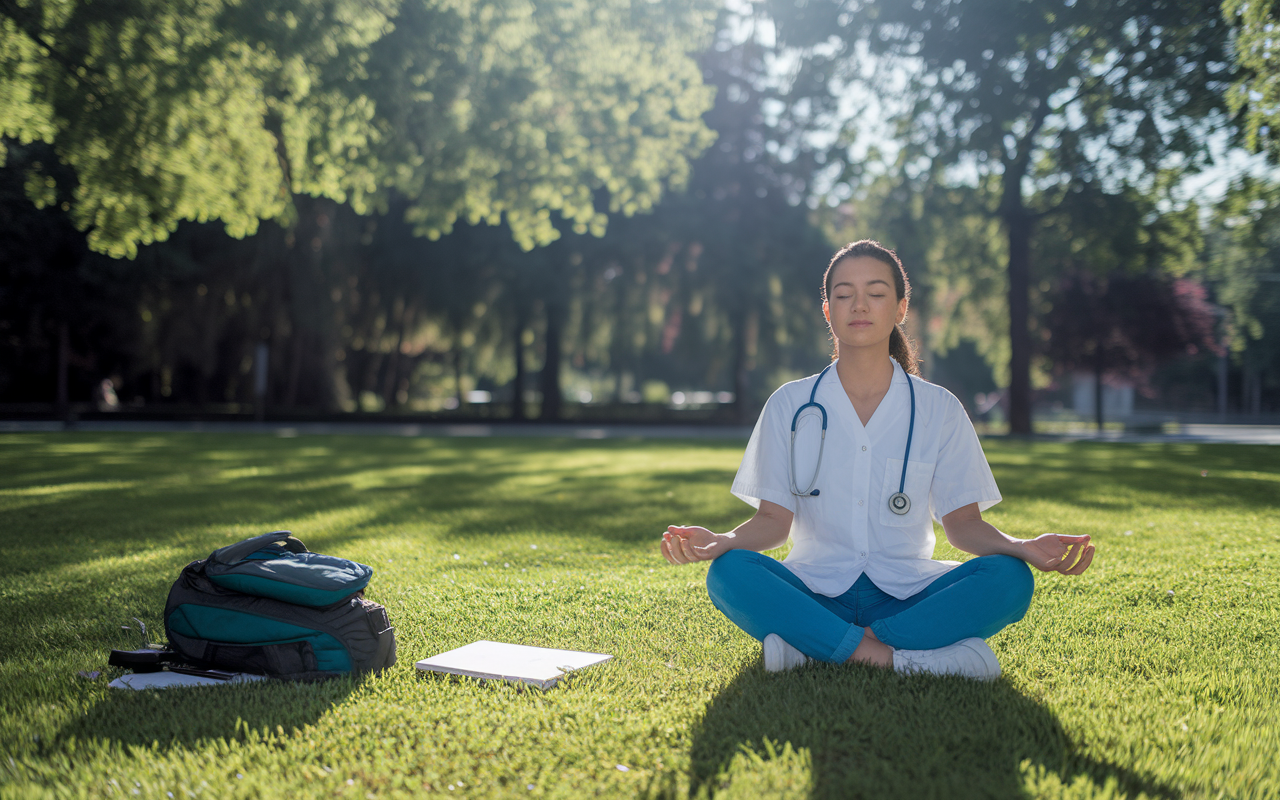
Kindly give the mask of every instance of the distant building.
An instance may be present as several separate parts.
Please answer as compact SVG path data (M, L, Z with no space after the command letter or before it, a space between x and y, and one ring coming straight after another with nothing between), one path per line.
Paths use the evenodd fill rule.
M1127 382L1109 382L1104 380L1102 399L1104 417L1122 417L1131 415L1134 410L1134 384ZM1074 373L1072 386L1073 408L1077 415L1092 418L1095 414L1095 377L1089 373Z

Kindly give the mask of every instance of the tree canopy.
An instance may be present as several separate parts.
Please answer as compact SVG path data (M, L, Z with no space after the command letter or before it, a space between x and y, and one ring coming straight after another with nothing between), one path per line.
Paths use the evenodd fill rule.
M386 209L392 191L410 199L406 214L419 233L438 238L458 220L505 222L525 249L555 239L554 211L580 230L602 231L607 211L628 214L652 207L666 187L686 180L689 163L713 138L700 118L713 99L692 56L709 37L714 6L706 0L539 0L284 0L249 4L225 0L122 0L108 4L69 0L0 0L0 134L20 143L43 140L73 172L76 184L67 209L94 249L116 256L135 255L138 245L165 239L181 220L220 220L234 237L253 233L261 220L291 221L295 194L330 198L362 213ZM54 179L45 163L31 165L27 192L39 203L54 202Z
M940 164L948 180L968 181L982 190L988 211L1001 220L1007 237L1011 423L1015 432L1030 432L1030 325L1031 259L1036 222L1046 215L1070 210L1064 202L1075 192L1122 192L1129 184L1151 189L1162 170L1193 168L1207 157L1205 131L1224 117L1224 91L1233 74L1227 47L1227 27L1216 6L1192 0L1149 0L1141 3L1106 0L975 0L971 2L874 3L851 0L776 1L774 5L784 41L818 52L809 68L833 79L866 80L882 96L902 99L893 116L906 163L921 171ZM870 56L870 69L859 54Z
M1254 150L1266 152L1274 159L1280 156L1280 4L1273 0L1223 0L1222 13L1235 29L1234 56L1240 68L1240 73L1229 94L1229 101L1233 110L1241 113L1246 143Z

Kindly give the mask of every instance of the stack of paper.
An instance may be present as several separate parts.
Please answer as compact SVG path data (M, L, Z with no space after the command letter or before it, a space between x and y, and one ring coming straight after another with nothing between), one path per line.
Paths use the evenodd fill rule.
M242 683L261 680L265 680L266 676L244 673L236 673L232 678L224 680L197 675L166 671L159 671L148 673L133 673L124 675L108 683L109 688L137 690L216 685L225 685L229 683Z

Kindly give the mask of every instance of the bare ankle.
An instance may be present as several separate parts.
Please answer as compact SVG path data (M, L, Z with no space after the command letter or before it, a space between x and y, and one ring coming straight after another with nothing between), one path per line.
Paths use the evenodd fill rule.
M879 641L871 630L867 628L861 641L846 663L864 663L889 668L893 667L893 648Z

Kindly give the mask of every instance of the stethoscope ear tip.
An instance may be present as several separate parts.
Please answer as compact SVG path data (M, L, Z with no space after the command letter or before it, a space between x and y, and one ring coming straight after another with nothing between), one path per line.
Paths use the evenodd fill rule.
M814 489L810 494L810 496L819 496L820 492L820 490L819 490Z

